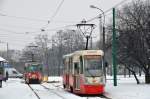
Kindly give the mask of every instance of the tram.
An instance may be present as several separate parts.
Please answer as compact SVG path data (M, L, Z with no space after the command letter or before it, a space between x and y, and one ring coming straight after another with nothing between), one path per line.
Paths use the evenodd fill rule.
M67 90L77 94L86 94L93 95L102 94L104 93L105 81L105 77L103 71L103 56L104 54L102 50L80 50L82 51L77 51L73 53L66 55L63 56L64 69L63 74L63 85L66 90L67 88Z
M25 72L24 75L25 81L27 84L32 83L41 83L42 81L42 64L35 62L31 62L29 63L25 63L25 69L24 67Z

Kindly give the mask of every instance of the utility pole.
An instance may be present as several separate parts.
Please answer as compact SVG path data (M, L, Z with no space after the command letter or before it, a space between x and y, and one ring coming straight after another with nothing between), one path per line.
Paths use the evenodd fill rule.
M117 72L116 59L116 35L115 22L115 8L113 8L113 35L112 48L112 52L113 66L113 74L114 82L114 86L117 86Z
M31 53L31 59L33 63L34 61L34 55L35 54Z
M106 51L105 46L105 26L103 26L103 44L101 45L103 45L102 49L103 48L104 55L103 58L103 62L104 72L105 80L106 78L106 62L105 57L106 53L105 49Z
M99 43L100 41L99 45L100 43L99 48L100 50L102 46L101 47L102 43L101 44L102 39L102 22L101 13L99 16L99 36L100 34L99 39L100 40Z

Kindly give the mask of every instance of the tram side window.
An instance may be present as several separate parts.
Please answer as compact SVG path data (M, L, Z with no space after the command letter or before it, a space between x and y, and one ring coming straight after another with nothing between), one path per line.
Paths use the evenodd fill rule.
M67 67L67 63L65 59L63 61L63 73L64 73L68 72L66 71Z
M79 63L74 63L75 74L79 74Z
M72 58L70 58L69 61L69 73L72 73Z
M83 59L81 55L80 58L80 65L81 71L80 71L82 75L83 73Z

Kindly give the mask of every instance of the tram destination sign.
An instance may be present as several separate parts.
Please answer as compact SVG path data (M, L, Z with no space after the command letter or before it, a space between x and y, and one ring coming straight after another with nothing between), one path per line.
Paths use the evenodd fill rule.
M101 56L99 55L85 55L84 57L87 59L100 59Z

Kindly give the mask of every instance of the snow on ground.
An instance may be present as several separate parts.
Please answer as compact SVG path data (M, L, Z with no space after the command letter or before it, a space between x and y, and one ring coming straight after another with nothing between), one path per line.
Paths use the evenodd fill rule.
M14 78L10 79L6 82L3 82L3 86L4 87L0 88L0 99L37 99L33 93L29 88L29 87L26 86L28 85L22 84L22 80L20 79L12 79Z
M115 88L115 86L113 86L113 77L111 76L107 76L107 81L105 91L105 95L110 98L115 99L150 99L150 85L146 84L144 84L144 76L138 77L141 83L142 84L137 85L136 82L135 78L133 76L124 78L123 76L117 76L117 80L118 84ZM49 81L60 81L60 83L58 84L59 86L62 82L62 78L60 77L49 77Z
M133 76L131 78L127 77L125 78L122 76L118 76L118 84L115 88L113 85L113 82L112 77L106 77L110 80L107 80L106 88L106 92L105 95L107 95L107 96L112 98L113 99L150 99L150 85L146 84L144 84L144 76L140 77L138 77L141 83L142 84L137 85L135 80Z
M113 79L111 76L107 76L107 82L105 90L106 90L105 95L108 97L112 99L150 99L150 94L149 96L150 90L150 85L144 84L144 76L140 77L139 77L141 84L137 85L135 80L133 76L131 78L127 77L125 78L122 76L117 76L118 78L117 77L118 86L114 87L113 84ZM41 84L49 88L49 90L48 90L41 86L37 84L31 84L31 86L39 95L41 99L63 99L60 97L64 97L64 99L101 99L98 97L83 97L76 95L64 90L62 87L62 77L49 77L49 82L47 83L43 83ZM35 95L31 90L24 82L24 80L15 78L12 78L7 81L8 82L3 82L3 86L4 87L0 88L0 99L37 99Z

